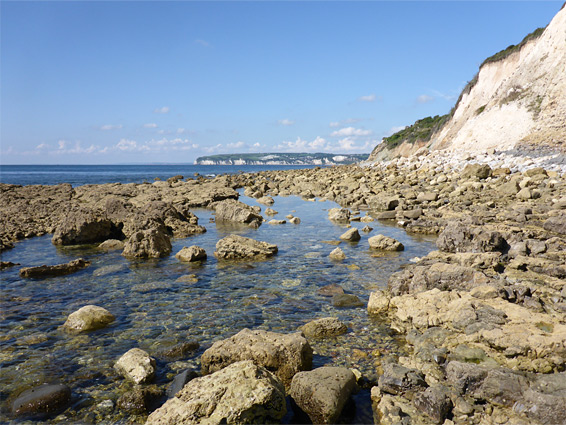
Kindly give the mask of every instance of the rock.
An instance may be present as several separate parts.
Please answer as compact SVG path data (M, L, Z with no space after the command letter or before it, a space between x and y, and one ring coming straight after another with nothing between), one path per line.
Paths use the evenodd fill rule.
M331 297L335 295L342 294L344 294L344 289L339 285L334 283L323 286L316 291L318 295Z
M267 215L275 215L279 213L271 208L266 208L265 213Z
M332 424L336 423L351 394L357 389L356 379L354 373L349 369L342 367L323 367L310 371L297 373L293 378L290 390L290 395L297 404L309 417L314 424Z
M286 222L286 220L279 220L273 219L269 221L268 224L273 225L278 225L285 224Z
M257 202L261 203L265 205L273 205L274 203L274 199L270 196L264 196L257 199Z
M251 207L239 201L229 199L217 203L215 207L217 221L230 221L248 224L254 227L259 227L263 221L263 217Z
M416 409L430 417L435 423L442 424L452 411L452 402L448 395L448 389L441 385L434 385L436 386L430 387L423 391L416 394L413 400L413 404Z
M438 194L434 192L420 192L417 197L417 202L433 202L438 200Z
M19 273L21 277L32 278L37 278L59 276L74 273L87 267L92 263L81 258L80 258L75 260L74 260L67 263L50 266L45 265L33 267L25 267L20 269Z
M361 229L361 230L366 233L370 233L373 229L373 228L367 225L365 226Z
M115 317L107 310L101 307L93 305L87 305L70 314L63 326L68 331L77 333L90 331L103 328L107 326L115 320Z
M379 314L387 312L389 308L389 298L385 292L381 291L375 291L371 292L367 307L368 314Z
M424 390L428 386L425 381L424 376L420 371L402 366L395 363L388 363L383 367L384 371L383 375L380 376L378 380L379 389L383 392L396 395L408 392L415 392Z
M329 257L333 260L337 261L341 261L345 259L346 257L344 253L341 249L342 248L336 247L329 255Z
M176 375L175 377L167 389L167 397L169 398L173 397L189 382L193 379L199 377L198 373L192 370L188 369Z
M71 390L68 386L61 384L43 384L25 391L12 402L11 409L13 415L20 416L38 416L57 413L65 409L71 403Z
M511 196L515 196L520 190L519 184L514 180L512 180L499 186L497 189L500 194Z
M218 241L214 254L218 259L225 260L254 259L262 259L270 257L274 255L279 251L276 245L236 235L230 235Z
M340 208L333 208L328 211L328 216L331 221L342 222L348 222L350 219L350 212L348 209Z
M398 241L392 238L381 235L376 235L368 239L369 245L371 249L375 249L387 251L404 251L404 245Z
M394 210L399 204L399 197L396 196L392 197L372 196L368 201L368 205L373 209L388 211Z
M403 217L407 218L408 219L418 219L423 213L422 209L418 208L415 209L403 211Z
M361 237L357 229L355 228L351 228L341 235L339 239L350 242L355 242L360 241Z
M156 357L166 359L170 361L181 360L186 358L190 354L197 350L200 346L197 342L193 341L188 341L176 345L170 348L159 351L156 355Z
M172 398L148 417L145 425L171 425L196 423L209 424L242 424L265 423L279 423L286 412L285 391L283 386L273 374L263 367L255 365L252 361L241 361L230 365L210 375L193 379L188 383Z
M149 382L154 378L156 365L154 359L146 352L138 348L133 348L127 352L115 363L114 367L118 373L137 384L140 384Z
M543 225L544 229L548 231L564 235L566 235L566 214L562 214L557 216L551 217L546 220Z
M202 248L194 245L190 247L183 247L175 256L178 260L186 262L205 261L207 257L206 251Z
M85 208L76 208L69 211L64 219L56 229L52 238L53 245L69 245L84 244L100 242L120 236L121 232L114 225L111 220L107 218L101 213L97 211Z
M129 258L156 258L163 257L170 253L172 249L171 243L169 237L156 229L150 229L148 230L138 231L131 236L125 244L122 255Z
M162 395L162 392L154 386L150 387L136 387L119 397L116 403L118 408L132 414L145 414L156 407Z
M514 413L524 413L528 418L539 422L543 424L560 424L566 417L566 372L538 376L535 382L524 392L522 399L513 406Z
M0 261L0 270L4 270L4 269L16 266L16 265L20 265L19 263L15 263L8 261Z
M308 342L300 333L282 334L260 330L244 329L230 338L216 342L201 355L201 365L203 373L211 373L219 370L233 363L243 360L252 360L257 364L265 367L274 372L277 377L288 387L293 376L299 371L310 370L312 363L312 350Z
M359 299L356 295L348 294L338 294L333 296L332 303L334 307L347 308L360 307L365 305L365 303Z
M449 223L439 235L436 243L438 248L442 251L447 252L500 252L506 250L507 243L500 233L496 231L490 231L480 227L469 226L459 222L454 221Z
M464 179L472 177L476 177L480 179L485 179L491 176L492 170L490 166L486 164L469 164L465 166L465 167L460 176L460 177Z
M300 218L296 217L294 217L290 219L290 223L294 224L296 225L301 223L301 222Z
M526 187L522 189L516 194L517 199L522 200L528 200L532 198L533 196L532 191L527 187Z
M100 244L98 247L101 249L108 250L106 251L115 250L122 250L124 247L124 242L121 241L116 239L108 239Z
M307 323L300 328L306 337L311 338L320 338L331 337L341 335L347 332L347 326L341 321L334 317L327 317L325 318L317 319Z
M396 219L397 213L395 210L390 210L392 211L384 211L378 214L377 216L378 220L391 220Z

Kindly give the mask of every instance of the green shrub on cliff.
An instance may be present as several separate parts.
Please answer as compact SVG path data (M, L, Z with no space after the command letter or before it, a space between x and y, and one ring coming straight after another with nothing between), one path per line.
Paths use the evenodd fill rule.
M384 141L387 145L389 149L392 149L404 142L412 143L419 142L428 142L436 131L440 129L449 118L449 114L441 115L437 115L433 117L427 117L417 121L412 125L388 137L384 138Z

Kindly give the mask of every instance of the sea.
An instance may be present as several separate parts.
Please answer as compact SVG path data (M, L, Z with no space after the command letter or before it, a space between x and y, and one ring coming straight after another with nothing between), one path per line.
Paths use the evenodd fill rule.
M272 208L278 212L273 218L285 220L288 214L301 218L300 224L262 225L258 229L215 222L213 210L192 209L208 232L185 238L172 238L172 254L153 260L131 260L123 257L120 251L102 251L95 245L53 246L50 234L20 241L13 248L2 253L2 260L20 264L0 272L0 423L93 423L132 424L145 422L145 415L134 415L122 409L118 400L133 387L112 368L119 357L132 348L141 348L157 359L157 372L154 384L164 392L176 375L187 369L199 372L201 354L216 341L230 337L245 328L290 333L311 320L334 316L349 326L346 335L309 341L314 351L313 368L325 365L343 366L359 370L368 382L374 382L383 362L406 354L406 342L379 317L368 316L365 306L372 291L386 288L389 276L435 248L433 237L408 234L401 228L387 222L351 223L362 235L361 241L354 243L341 242L339 238L349 227L328 221L328 209L338 207L334 202L317 199L308 201L296 196L276 196ZM109 182L138 183L180 175L189 177L197 173L203 176L295 168L291 166L116 165L14 166L1 166L1 182L21 185L70 183L74 186ZM43 383L64 383L72 389L72 403L63 411L46 417L18 418L11 413L12 404L19 394ZM277 256L264 261L221 262L212 255L218 240L233 233L278 245ZM109 327L84 334L69 334L61 328L69 314L88 304L98 305L110 311L117 318ZM26 279L19 276L20 267L65 263L80 257L92 262L89 267L71 275L39 279ZM347 415L340 423L362 424L373 423L369 388L365 387L354 396ZM370 250L367 239L378 233L402 241L405 251L384 254ZM345 293L357 296L361 302L356 306L338 307L320 290L328 285L339 286ZM183 263L175 259L175 253L192 244L206 249L208 260L197 264ZM189 341L198 343L199 349L173 360L164 358L162 352ZM282 423L301 423L304 419L290 405ZM338 262L330 259L329 254L337 245L344 251L346 259ZM264 210L265 206L240 192L240 201ZM373 228L369 234L360 230L367 224Z

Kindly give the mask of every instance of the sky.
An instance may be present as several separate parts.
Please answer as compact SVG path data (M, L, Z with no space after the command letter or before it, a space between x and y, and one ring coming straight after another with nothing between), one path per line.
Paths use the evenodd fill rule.
M0 102L0 164L61 164L190 163L202 155L253 152L302 152L369 153L383 138L423 117L449 113L466 82L472 79L483 59L521 40L526 34L549 23L564 1L415 1L347 1L224 2L46 1L1 1Z

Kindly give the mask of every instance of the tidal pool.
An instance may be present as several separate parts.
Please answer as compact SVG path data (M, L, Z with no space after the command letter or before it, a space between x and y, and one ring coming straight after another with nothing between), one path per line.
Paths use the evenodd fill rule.
M28 422L8 416L9 405L15 394L43 382L59 382L69 385L73 392L73 405L61 414L41 420L47 423L144 423L145 417L126 414L114 406L117 398L131 386L113 370L113 363L130 348L139 347L152 355L186 341L197 341L201 347L185 359L169 362L158 359L156 384L165 388L177 373L188 368L200 370L199 357L214 341L228 337L247 327L287 333L316 318L334 316L348 324L348 333L336 338L309 341L315 353L314 367L329 364L358 368L363 374L373 375L383 356L396 356L403 353L403 342L378 318L369 317L365 308L334 308L330 298L317 294L317 289L330 284L337 284L366 303L372 290L385 287L389 276L415 257L421 257L434 249L434 238L408 234L402 229L375 221L370 223L351 222L359 230L367 224L375 229L369 234L359 231L363 238L357 243L339 243L347 258L341 262L331 261L327 255L336 247L328 241L337 241L348 227L330 222L326 210L338 206L331 202L313 202L291 197L275 197L273 208L280 213L273 218L284 219L287 213L299 217L301 224L268 225L266 221L259 229L211 222L213 211L197 209L193 210L207 230L204 234L172 240L173 250L171 255L160 260L130 261L121 256L119 251L103 252L94 246L56 247L51 244L51 235L22 241L13 249L2 253L3 260L22 264L0 272L1 296L0 371L2 410L1 421ZM257 262L218 262L213 255L216 242L231 232L279 245L279 252L273 259ZM94 304L105 308L115 315L116 321L107 328L85 334L71 335L60 330L68 315L86 304ZM63 263L79 257L91 260L92 266L72 275L43 279L23 279L18 276L19 267ZM369 250L368 237L379 233L395 238L405 244L405 251L381 255ZM208 260L198 266L179 262L174 256L183 246L199 245L208 253ZM357 409L352 423L372 423L368 391L363 391L355 397ZM242 196L240 200L250 205L260 205L253 199ZM288 414L284 421L293 422L292 414Z

